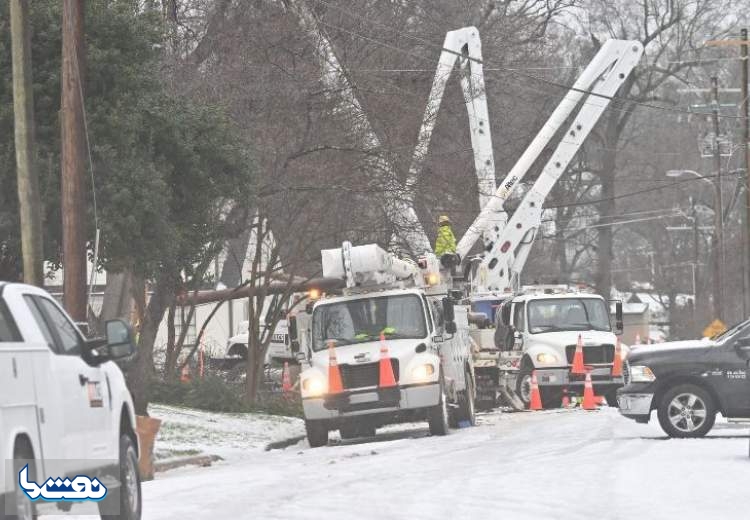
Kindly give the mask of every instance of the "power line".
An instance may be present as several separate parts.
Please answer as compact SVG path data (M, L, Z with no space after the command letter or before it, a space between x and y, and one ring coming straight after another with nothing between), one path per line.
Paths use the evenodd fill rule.
M695 114L692 111L678 108L651 104L630 98L624 98L616 95L610 96L595 92L589 89L581 89L517 70L505 67L491 67L496 70L507 72L568 91L573 91L608 100L663 111L684 114ZM434 60L363 34L318 19L318 23L327 27L346 33L350 35L415 58L433 63ZM489 63L482 59L464 55L451 49L447 49L422 38L402 32L391 27L384 26L390 31L400 35L420 42L424 44L458 56L463 59L484 65ZM313 0L340 11L356 19L369 24L383 25L378 22L364 18L349 11L333 5L325 0ZM745 120L744 116L719 115L719 118Z

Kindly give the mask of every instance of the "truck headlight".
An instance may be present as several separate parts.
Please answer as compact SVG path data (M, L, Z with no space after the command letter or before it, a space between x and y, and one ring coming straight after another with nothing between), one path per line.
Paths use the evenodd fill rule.
M646 366L641 366L635 365L630 367L630 382L653 382L656 378L654 374L650 368Z
M415 367L412 371L412 379L420 381L425 381L429 380L431 375L434 374L434 366L431 364L426 364Z
M324 394L326 390L326 383L321 377L317 376L312 376L307 378L302 381L302 389L305 396L309 397L313 397L320 396Z
M537 362L544 364L554 364L559 362L559 358L555 354L549 353L541 353L536 356Z

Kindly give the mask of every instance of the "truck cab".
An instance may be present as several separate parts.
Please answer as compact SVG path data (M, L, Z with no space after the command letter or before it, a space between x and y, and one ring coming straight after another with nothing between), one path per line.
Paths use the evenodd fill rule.
M428 420L431 434L446 435L449 427L462 421L475 422L473 404L474 392L467 306L456 304L439 284L422 286L422 274L416 266L402 265L406 270L418 276L417 284L404 270L393 285L387 277L375 276L377 283L365 283L370 277L360 278L360 284L351 284L343 295L323 296L294 317L290 332L294 348L298 350L302 368L300 383L308 439L312 447L327 444L329 431L338 429L343 438L374 434L377 427L394 422ZM342 266L341 254L353 259L356 272L358 260L381 274L389 272L391 260L387 253L372 245L352 247L349 253L337 249L331 256ZM339 371L342 389L334 388L331 373ZM383 379L383 370L389 364L394 381ZM324 256L325 275L338 274L326 269L327 263Z
M623 384L621 377L612 377L612 370L617 339L616 334L621 333L622 305L617 301L615 327L611 325L608 302L597 294L541 287L528 289L502 305L496 337L505 337L500 347L504 351L514 353L521 358L515 380L516 394L528 406L530 399L531 374L535 370L544 408L559 407L564 389L572 393L583 393L584 378L571 375L573 359L580 338L582 346L584 364L591 368L591 376L595 394L605 396L609 404L616 405L616 392Z
M621 415L645 424L650 420L651 412L655 410L662 429L671 437L702 437L712 429L717 412L731 419L750 419L750 320L745 320L711 339L707 338L639 346L631 351L624 366L625 386L618 392Z
M86 339L71 319L53 298L42 289L28 285L0 282L0 459L12 462L13 471L0 470L0 517L7 514L12 518L35 518L37 504L24 495L19 482L21 468L28 464L28 476L40 484L50 478L83 475L100 480L108 489L107 494L99 503L100 513L130 520L137 520L141 513L141 496L137 462L138 450L133 403L122 372L113 361L132 356L135 350L131 331L123 321L113 320L105 324L107 339Z

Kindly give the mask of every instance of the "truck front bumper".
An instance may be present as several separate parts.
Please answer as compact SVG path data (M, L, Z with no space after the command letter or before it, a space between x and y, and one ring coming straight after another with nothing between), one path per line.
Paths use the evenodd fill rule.
M538 385L541 387L556 387L560 388L565 387L575 392L582 392L585 384L585 376L570 375L570 368L560 368L542 368L536 369ZM611 377L611 366L604 366L600 367L594 367L591 373L593 387L596 395L604 395L615 389L622 387L624 382L622 377Z
M403 386L387 389L369 388L345 391L339 394L303 399L303 406L305 418L309 420L319 420L377 414L396 414L411 410L418 410L435 406L440 402L440 387L439 382L423 384Z
M650 416L652 402L654 397L654 393L625 393L619 392L617 397L620 413L624 416L635 419L646 417Z

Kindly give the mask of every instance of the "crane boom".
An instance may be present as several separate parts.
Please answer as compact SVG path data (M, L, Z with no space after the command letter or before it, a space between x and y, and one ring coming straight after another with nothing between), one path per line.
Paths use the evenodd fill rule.
M474 155L474 162L478 185L480 208L488 203L496 189L494 160L483 72L481 43L477 27L470 26L447 32L432 85L409 172L406 188L413 191L429 150L430 141L447 83L458 61L462 72L461 85L469 119L470 136Z
M600 78L619 63L622 68L622 58L632 64L627 72L636 64L643 50L637 41L608 40L602 47L556 108L547 121L498 187L494 195L482 209L479 215L460 240L457 246L457 252L464 260L480 235L485 234L484 250L489 252L499 240L501 234L507 226L496 226L497 214L505 214L504 205L513 190L528 172L545 148L577 107L590 88L601 88ZM562 174L583 140L582 138L575 146L558 147L553 164L560 162ZM586 103L609 102L603 98L595 95ZM584 137L588 134L596 121L590 123ZM596 90L597 95L603 93Z
M518 283L518 278L528 256L541 220L544 201L571 161L609 104L612 97L627 78L640 59L644 49L638 41L608 40L603 46L563 101L527 151L536 156L542 151L536 148L538 140L548 142L555 130L560 127L583 98L583 104L533 186L526 194L506 226L499 233L478 267L472 282L472 293L513 291ZM523 168L516 164L497 193L497 197L490 202L469 231L482 230L482 219L487 218L497 207L501 208L506 196L507 183L516 184L532 164L526 162L525 155L519 161Z

